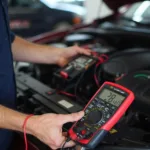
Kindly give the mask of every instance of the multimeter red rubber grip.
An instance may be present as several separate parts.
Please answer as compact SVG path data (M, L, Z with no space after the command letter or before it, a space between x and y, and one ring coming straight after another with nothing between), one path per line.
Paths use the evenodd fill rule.
M134 96L133 92L126 88L120 85L110 82L105 82L99 89L91 99L88 103L84 109L85 111L86 109L90 104L96 96L101 90L105 85L108 85L119 89L127 93L128 95L123 102L118 108L113 116L103 125L94 133L93 134L90 138L86 139L78 139L77 135L76 134L73 130L73 128L76 124L77 122L73 125L69 131L70 138L75 141L76 141L82 145L84 145L86 147L95 147L97 142L99 143L101 140L108 132L120 119L126 111L133 101L134 100Z
M108 131L115 125L124 114L128 108L132 103L134 99L134 95L132 91L118 84L117 84L110 82L106 82L103 84L108 84L121 89L122 90L128 93L129 94L125 101L123 102L119 108L115 113L111 119L103 126L101 127L103 128L100 128Z
M100 130L95 134L95 138L92 138L90 141L85 139L77 141L78 140L72 139L73 140L77 142L75 143L82 145L84 147L91 148L91 149L96 147L99 143L99 142L103 140L103 139L108 133L109 132L104 130ZM68 133L71 134L71 133L72 132Z

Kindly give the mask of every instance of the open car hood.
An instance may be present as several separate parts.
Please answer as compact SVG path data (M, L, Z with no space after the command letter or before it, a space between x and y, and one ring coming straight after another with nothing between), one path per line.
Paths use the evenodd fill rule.
M117 11L121 6L134 3L136 2L143 1L141 0L103 0L107 5L108 7L114 11Z

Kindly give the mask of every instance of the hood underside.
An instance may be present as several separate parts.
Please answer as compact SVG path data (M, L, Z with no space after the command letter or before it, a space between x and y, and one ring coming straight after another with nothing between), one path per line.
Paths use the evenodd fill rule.
M134 3L136 2L143 1L141 0L103 0L107 5L108 7L114 11L117 11L121 6Z

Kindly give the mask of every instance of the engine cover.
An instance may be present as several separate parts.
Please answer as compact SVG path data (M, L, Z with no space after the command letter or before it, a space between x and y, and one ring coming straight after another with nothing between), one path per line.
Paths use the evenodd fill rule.
M117 82L117 83L126 87L133 91L135 95L135 100L133 104L133 108L137 109L136 110L146 114L146 115L150 115L150 71L146 71L148 70L144 71L139 71L131 73L130 73L119 80L115 82Z
M121 76L123 74L127 74L134 71L139 70L149 69L150 67L150 50L148 49L144 49L141 48L137 49L130 49L120 52L115 53L114 55L110 57L110 58L107 62L102 65L102 69L103 75L104 80L115 81L116 78Z

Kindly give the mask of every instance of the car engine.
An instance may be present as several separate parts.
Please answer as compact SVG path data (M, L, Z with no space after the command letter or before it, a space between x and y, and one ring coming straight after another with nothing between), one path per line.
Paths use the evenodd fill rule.
M132 149L141 150L146 150L150 149L150 41L150 32L148 23L145 25L142 21L138 23L134 20L130 20L126 18L127 14L123 14L122 16L112 16L101 20L97 20L90 26L70 31L66 35L51 42L52 41L45 43L57 47L68 47L76 44L84 48L92 50L93 56L97 56L99 59L94 61L92 65L88 69L80 71L78 69L67 71L67 77L64 73L65 68L61 68L54 65L30 64L26 66L18 64L16 68L17 94L17 107L19 111L27 113L41 114L48 113L62 113L64 114L76 112L82 110L99 87L101 85L106 81L110 81L127 87L135 93L135 101L110 133L98 147L97 149L118 150L128 150ZM68 130L72 124L71 123L64 125L64 131ZM84 64L84 59L79 59L80 64ZM38 143L33 140L33 137L29 137L31 141ZM66 78L70 75L70 79ZM43 150L47 150L47 147ZM75 62L73 67L76 65Z

